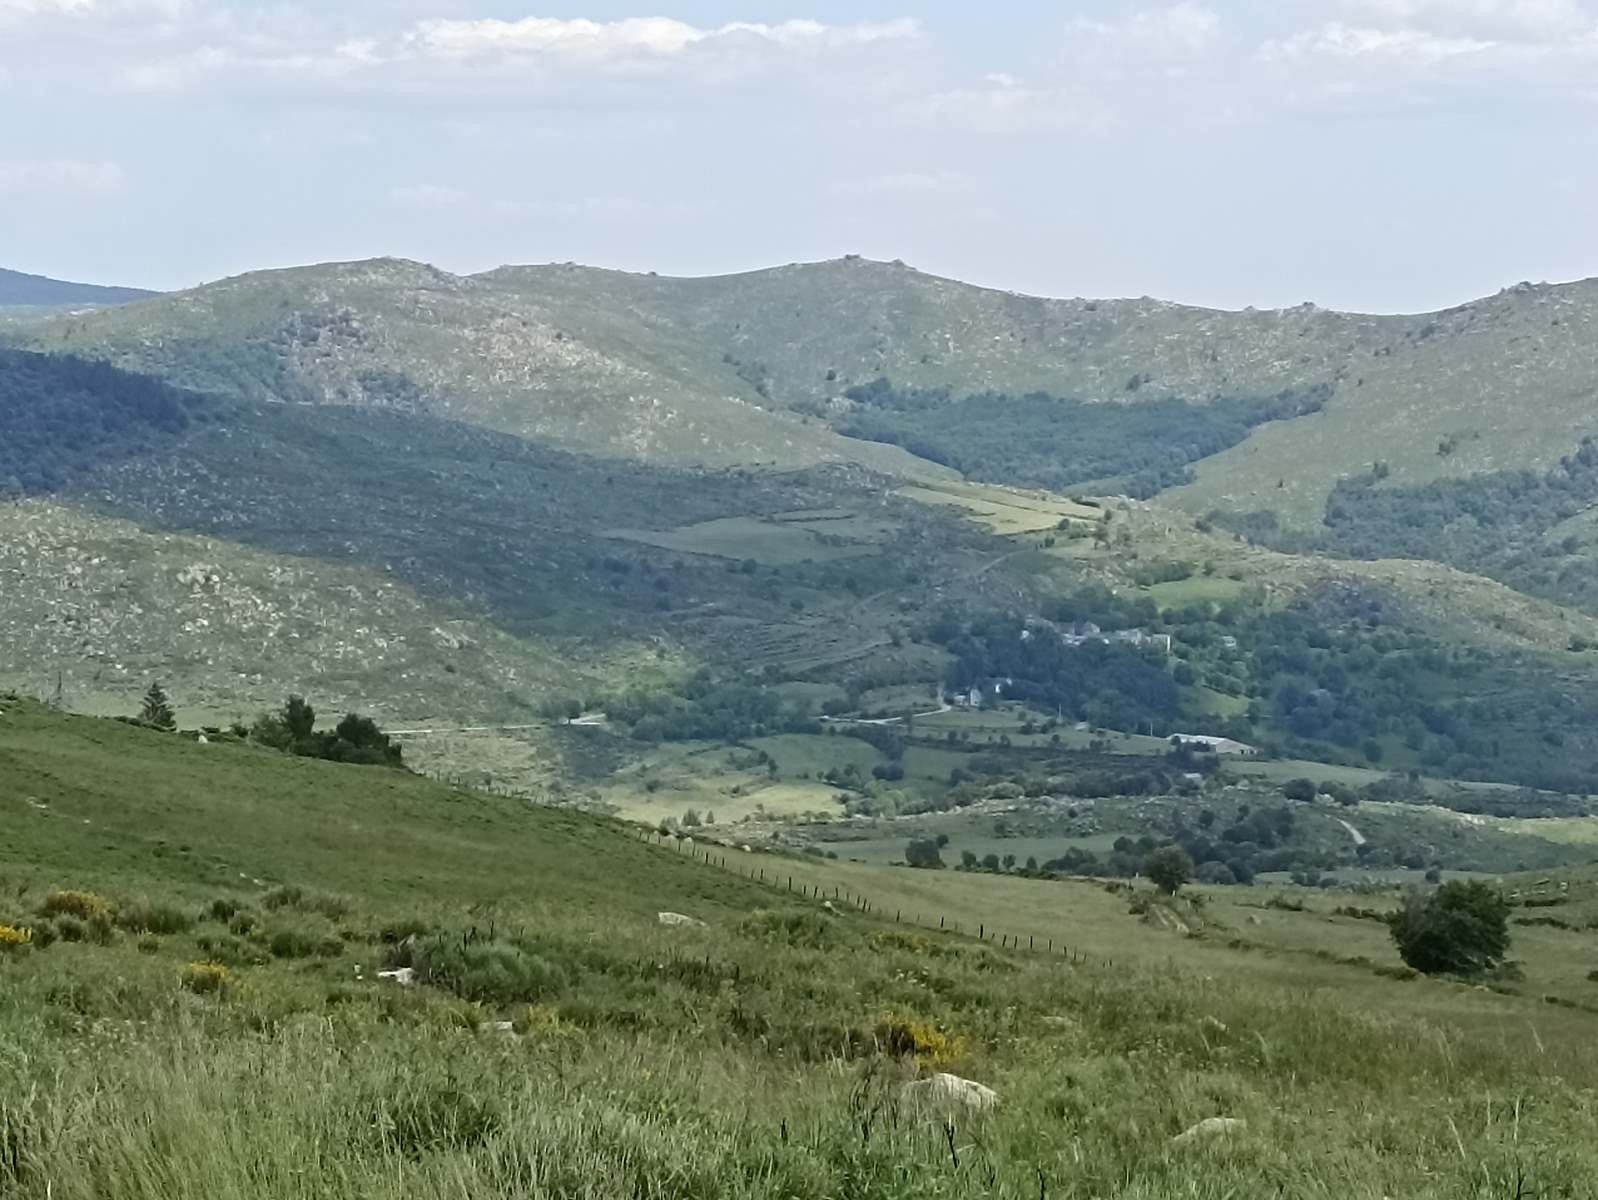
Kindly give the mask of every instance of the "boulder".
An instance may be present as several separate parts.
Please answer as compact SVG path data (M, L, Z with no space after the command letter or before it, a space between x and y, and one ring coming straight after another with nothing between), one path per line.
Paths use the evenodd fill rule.
M935 1107L946 1110L963 1109L974 1112L988 1112L999 1104L998 1093L984 1085L948 1073L938 1073L928 1078L906 1084L901 1090L901 1098L907 1102L919 1106Z
M416 974L414 969L410 967L403 967L392 970L378 972L378 979L396 983L403 987L413 987L416 982Z
M1246 1120L1223 1117L1212 1117L1204 1119L1174 1138L1172 1143L1183 1144L1197 1140L1230 1134L1246 1128Z
M705 922L683 914L671 912L660 912L657 914L659 924L668 927L704 927Z

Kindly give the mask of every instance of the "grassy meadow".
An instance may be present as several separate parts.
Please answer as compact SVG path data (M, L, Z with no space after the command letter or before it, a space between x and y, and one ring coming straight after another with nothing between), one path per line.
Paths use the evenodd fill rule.
M10 700L0 721L0 924L21 931L0 955L0 1194L28 1197L548 1196L575 1197L1224 1197L1270 1193L1310 1197L1586 1195L1597 1173L1595 1016L1524 994L1386 977L1341 959L1349 947L1385 963L1373 922L1245 905L1263 895L1214 895L1215 931L1144 920L1105 887L783 859L701 847L652 845L621 826L374 768L342 767L54 713ZM1068 936L1087 964L893 922L889 906L942 911L1016 935ZM903 1086L942 1069L996 1089L992 1111L920 1105ZM871 897L873 913L788 893L786 876ZM1183 1132L1215 1116L1243 1123L1178 1141ZM376 977L400 967L415 971L415 987ZM703 925L662 926L659 911L680 912ZM1539 926L1534 932L1580 945L1587 936Z

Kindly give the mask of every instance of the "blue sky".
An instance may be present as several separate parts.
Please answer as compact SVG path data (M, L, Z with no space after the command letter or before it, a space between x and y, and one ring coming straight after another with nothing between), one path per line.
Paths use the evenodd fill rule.
M858 252L1013 290L1062 295L1147 295L1231 307L1316 303L1382 311L1438 308L1520 281L1598 276L1598 0L1178 0L1174 3L891 3L886 0L540 4L533 0L0 0L0 264L63 276L173 288L261 267L393 253L468 272L507 262L568 261L695 275Z

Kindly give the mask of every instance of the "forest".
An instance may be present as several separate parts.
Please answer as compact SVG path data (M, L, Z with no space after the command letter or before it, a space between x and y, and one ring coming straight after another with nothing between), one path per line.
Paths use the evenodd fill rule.
M1094 481L1143 499L1187 480L1191 464L1238 444L1259 424L1307 415L1322 409L1332 390L1324 385L1263 398L1221 397L1200 405L1169 397L1128 402L1087 402L1037 392L1016 396L993 392L957 397L946 389L900 389L884 378L844 393L856 406L838 427L845 436L892 444L977 479L1058 490Z
M1055 711L1108 728L1169 733L1182 711L1182 694L1166 665L1164 653L1096 642L1071 647L1047 629L1034 634L1018 616L989 612L963 623L940 621L930 633L955 659L945 682L958 691L979 687L990 693L997 686L1004 700L1019 701L1045 711Z
M47 355L0 348L0 500L54 492L99 464L131 457L184 434L194 419L206 419L214 410L213 402L145 376L128 373L101 362L69 356Z

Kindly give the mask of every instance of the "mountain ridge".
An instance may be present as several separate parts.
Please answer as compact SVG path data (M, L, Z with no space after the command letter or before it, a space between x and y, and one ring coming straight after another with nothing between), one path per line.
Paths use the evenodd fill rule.
M161 293L139 288L79 283L4 268L0 268L0 308L47 308L118 305L156 297Z

